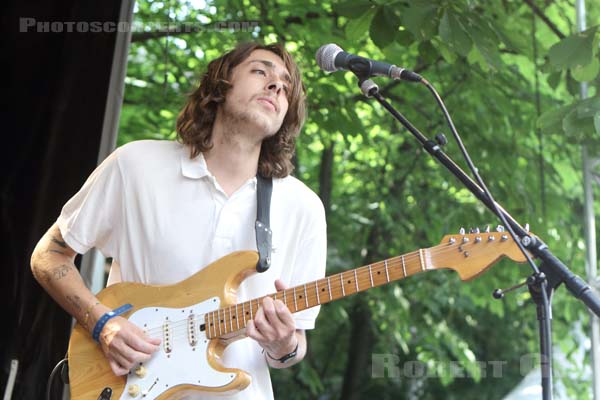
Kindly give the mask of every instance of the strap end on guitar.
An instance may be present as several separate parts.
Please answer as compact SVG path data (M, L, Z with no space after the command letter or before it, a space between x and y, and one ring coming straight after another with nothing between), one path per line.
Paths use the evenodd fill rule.
M256 221L255 227L256 233L257 244L259 255L259 260L256 267L257 272L261 273L266 271L270 266L271 262L272 240L272 232L270 228L259 221Z

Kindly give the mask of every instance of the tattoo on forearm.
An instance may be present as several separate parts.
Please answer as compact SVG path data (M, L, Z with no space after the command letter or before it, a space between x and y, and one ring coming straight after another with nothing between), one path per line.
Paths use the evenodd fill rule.
M59 280L65 277L69 272L70 268L67 264L62 264L52 270L51 272L52 276L55 280Z
M69 302L76 310L81 311L82 311L81 301L80 297L76 295L72 296L67 295L66 298Z

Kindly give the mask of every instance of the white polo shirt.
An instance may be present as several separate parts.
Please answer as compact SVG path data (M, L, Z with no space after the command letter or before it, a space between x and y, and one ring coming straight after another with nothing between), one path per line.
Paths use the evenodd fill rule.
M80 190L64 206L57 222L65 242L77 252L83 254L93 247L114 260L109 277L109 284L121 281L131 281L149 284L172 284L185 279L224 255L237 250L256 250L254 226L256 218L256 178L251 179L228 198L208 169L203 155L190 160L188 147L173 141L136 141L118 148L93 172ZM273 281L279 277L290 287L322 278L325 272L326 250L326 227L324 209L318 196L296 178L289 176L282 179L274 179L270 213L273 236L272 264L267 272L247 278L237 291L240 302L275 292ZM245 370L252 375L253 381L248 388L228 399L273 399L267 363L260 347L254 340L247 338L227 346L223 359L225 365ZM312 329L319 310L315 307L295 314L296 328ZM214 397L202 395L194 399L210 399Z

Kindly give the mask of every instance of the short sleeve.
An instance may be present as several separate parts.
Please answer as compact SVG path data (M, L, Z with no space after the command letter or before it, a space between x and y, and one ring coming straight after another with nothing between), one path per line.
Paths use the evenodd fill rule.
M322 205L319 200L319 209L318 216L312 227L310 234L300 243L299 250L301 257L296 257L296 265L294 265L294 272L291 278L290 286L297 286L312 282L322 279L325 275L327 251L326 224L324 211ZM297 329L307 330L314 328L316 319L320 310L320 306L316 306L293 314ZM307 286L307 291L313 289Z
M103 161L89 177L82 187L64 206L58 219L57 224L66 243L78 253L83 254L91 248L95 247L102 252L104 256L111 257L115 255L122 223L124 186L118 158L119 148Z

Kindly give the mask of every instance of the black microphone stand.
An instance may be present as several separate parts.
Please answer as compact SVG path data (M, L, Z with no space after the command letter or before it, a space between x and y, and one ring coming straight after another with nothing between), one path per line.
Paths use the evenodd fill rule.
M497 203L450 158L441 150L442 141L436 142L427 138L400 113L391 106L379 92L377 85L368 79L371 75L371 63L367 60L357 60L348 67L359 79L359 86L364 94L368 97L373 97L419 141L425 150L435 158L455 176L478 199L504 222L511 233L515 235L514 239L529 260L534 273L529 277L527 282L529 290L536 305L540 342L540 363L542 379L542 400L552 400L552 343L551 320L551 300L553 292L563 282L571 294L583 302L596 316L600 317L600 299L592 290L585 281L573 273L552 253L544 242L524 229L514 218ZM525 249L542 261L539 268L531 260Z

